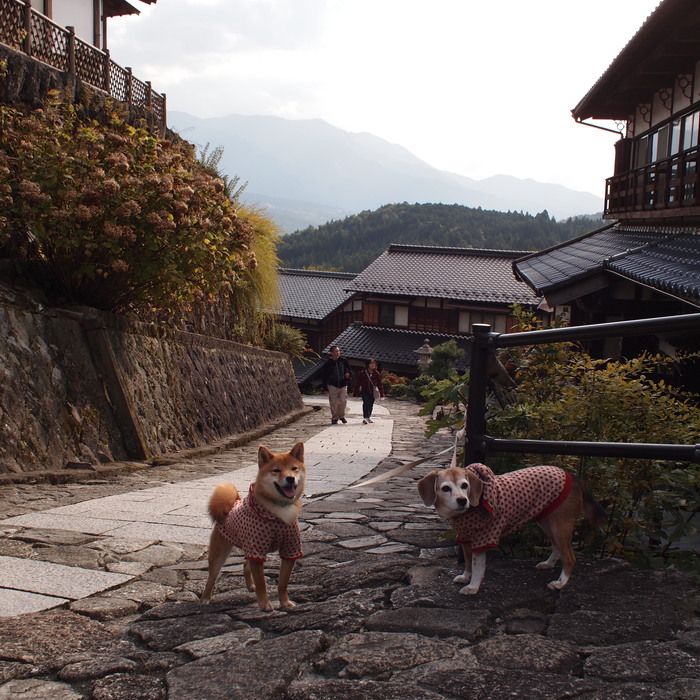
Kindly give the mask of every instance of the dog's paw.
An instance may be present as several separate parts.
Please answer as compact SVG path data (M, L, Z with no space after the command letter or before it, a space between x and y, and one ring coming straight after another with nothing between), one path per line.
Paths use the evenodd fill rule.
M268 612L272 612L273 608L270 602L269 601L265 603L259 603L259 608L261 611Z
M290 610L296 607L296 605L293 601L289 600L281 602L280 606L280 610Z
M459 593L463 595L472 595L477 594L479 590L479 586L475 586L469 585L460 589Z
M552 581L548 584L548 588L551 590L560 590L566 585L567 581L562 581L558 579L554 581Z
M471 579L471 575L463 574L461 574L457 576L453 579L454 584L455 583L469 583Z
M556 563L554 562L550 562L548 559L537 564L535 568L538 569L550 569L555 567Z

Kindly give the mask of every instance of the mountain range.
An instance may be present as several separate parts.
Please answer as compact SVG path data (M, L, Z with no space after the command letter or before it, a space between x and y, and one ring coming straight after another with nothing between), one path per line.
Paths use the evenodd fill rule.
M247 184L242 196L246 202L263 206L271 218L287 233L393 203L435 203L456 204L496 211L523 211L534 215L545 210L557 219L580 215L592 215L602 211L603 199L590 193L575 191L561 186L501 175L478 180L434 168L403 147L367 133L350 133L320 120L291 120L277 117L231 115L224 117L202 119L183 112L170 111L168 118L171 129L200 149L222 147L221 171Z

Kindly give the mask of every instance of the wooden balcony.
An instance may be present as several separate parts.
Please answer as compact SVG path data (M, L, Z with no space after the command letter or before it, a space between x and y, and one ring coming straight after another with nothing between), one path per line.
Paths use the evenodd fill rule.
M622 219L652 219L700 216L700 154L697 147L644 167L624 172L607 179L604 217Z
M0 0L0 42L12 49L19 51L60 71L70 74L84 83L105 93L128 107L139 108L151 114L158 125L166 127L166 97L152 90L150 82L142 82L133 76L130 68L123 68L112 61L108 51L102 51L78 38L71 27L63 28L32 8L29 0Z

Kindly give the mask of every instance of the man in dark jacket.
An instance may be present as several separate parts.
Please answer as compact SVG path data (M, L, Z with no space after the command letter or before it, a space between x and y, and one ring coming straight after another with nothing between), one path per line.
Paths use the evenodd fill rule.
M341 355L340 348L334 345L331 349L331 356L325 363L323 367L322 384L324 393L328 395L331 413L332 424L337 424L338 422L347 423L345 415L348 389L352 376L350 365Z

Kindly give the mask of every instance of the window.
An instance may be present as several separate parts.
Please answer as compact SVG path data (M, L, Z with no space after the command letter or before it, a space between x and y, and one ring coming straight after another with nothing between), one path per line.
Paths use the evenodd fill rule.
M678 153L680 149L681 129L681 120L676 119L673 123L671 129L671 133L670 146L669 151L670 155L674 155Z
M698 113L696 112L690 114L683 118L683 151L698 146Z
M700 125L700 112L695 112L666 123L657 130L635 140L633 148L632 163L632 168L643 168L649 164L664 160L671 156L698 146Z
M663 127L656 133L652 143L652 151L651 162L655 162L659 160L662 160L668 157L670 126L668 124Z
M361 299L357 299L350 302L343 307L343 311L346 312L357 311L361 311L363 307Z
M394 326L404 327L408 326L408 306L396 306L389 304L380 304L379 313L379 325L383 327L396 327Z
M486 324L490 325L493 332L502 333L502 334L507 332L506 324L507 320L507 315L475 311L461 311L459 315L459 333L470 333L473 324Z
M636 141L634 147L634 167L639 168L644 167L649 162L647 152L649 139L645 136Z
M408 327L408 306L396 306L395 309L395 326Z
M394 324L394 309L393 305L385 304L379 304L379 325L383 327L392 327Z

